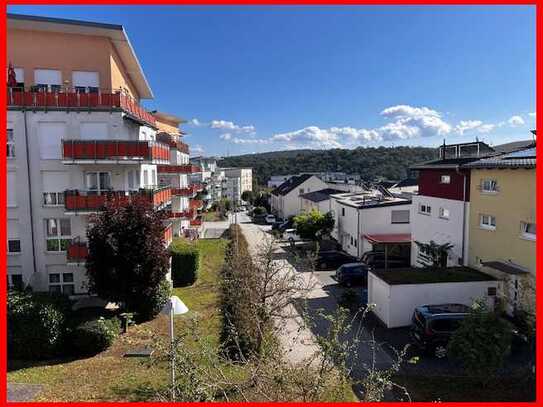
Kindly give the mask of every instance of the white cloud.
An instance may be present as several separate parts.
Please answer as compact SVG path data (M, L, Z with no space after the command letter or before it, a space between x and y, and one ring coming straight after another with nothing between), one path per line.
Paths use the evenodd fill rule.
M191 146L190 151L194 154L202 154L204 153L204 149L203 146L199 145L193 145L195 146Z
M450 133L452 129L451 125L444 121L441 117L441 113L427 107L415 107L407 105L396 105L385 109L380 113L384 117L393 120L393 122L383 126L377 130L385 140L398 139L404 139L416 137L421 137L442 136Z
M189 121L189 124L195 127L200 127L205 125L205 124L200 122L197 118L194 118Z
M283 141L292 144L293 142L297 144L301 143L306 146L317 148L339 148L343 147L339 140L339 136L337 132L332 132L331 129L322 129L316 126L309 126L302 129L285 133L276 134L271 137L272 141Z
M224 140L230 140L231 138L231 134L229 133L224 133L226 134L222 134L218 137Z
M473 130L482 133L487 133L493 130L497 125L493 124L483 124L483 122L479 120L468 120L466 121L460 121L455 127L455 131L461 135L465 132Z
M511 127L515 127L520 126L525 124L524 120L521 116L517 115L513 115L508 121L508 122Z
M269 144L270 140L269 139L265 139L249 138L250 139L244 138L235 137L230 139L229 139L232 143L237 144Z
M483 124L477 128L477 131L480 133L488 133L493 130L496 126L497 125L491 124Z
M250 133L254 133L256 128L252 125L242 126L236 124L231 121L219 120L211 120L210 127L214 129L230 130L235 132Z

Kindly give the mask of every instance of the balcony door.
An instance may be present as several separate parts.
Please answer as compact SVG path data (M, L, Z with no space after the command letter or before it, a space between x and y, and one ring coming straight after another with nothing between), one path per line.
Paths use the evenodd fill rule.
M111 191L111 174L108 172L86 172L86 187L89 195L102 195L104 192Z

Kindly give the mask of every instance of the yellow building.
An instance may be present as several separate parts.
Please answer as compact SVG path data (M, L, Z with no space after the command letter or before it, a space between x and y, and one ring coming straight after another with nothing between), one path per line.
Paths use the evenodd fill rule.
M496 157L483 159L466 165L471 171L469 237L469 265L494 276L502 280L500 291L507 311L511 313L516 309L534 310L535 302L536 244L536 161L535 146Z

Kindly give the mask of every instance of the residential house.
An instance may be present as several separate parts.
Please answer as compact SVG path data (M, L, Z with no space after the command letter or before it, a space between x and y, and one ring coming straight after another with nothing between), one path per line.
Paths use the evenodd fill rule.
M286 219L286 218L299 214L301 210L300 195L310 192L321 190L327 188L326 183L316 176L311 174L305 174L293 177L283 183L271 192L271 208L273 213L280 218Z
M528 148L495 157L486 158L464 165L471 173L470 198L469 243L469 265L502 280L502 293L507 299L508 310L511 312L518 307L535 311L536 235L536 149L534 144Z
M430 162L413 166L412 169L418 170L418 195L413 195L412 199L411 216L412 238L414 242L428 243L432 240L438 244L450 243L452 247L448 254L446 261L446 266L464 265L467 258L469 231L468 227L470 196L470 170L464 169L463 165L495 152L493 148L482 142L478 142L446 145L441 146L439 150L440 159ZM412 247L411 262L414 267L421 266L421 262L425 262L424 253L419 256L419 246L414 243Z
M364 192L334 194L330 196L331 200L331 210L334 215L335 221L334 228L331 234L347 253L360 258L366 251L383 251L387 250L389 254L394 254L405 257L409 257L411 241L410 212L411 201L406 199L387 194L385 189L369 188Z
M290 174L288 175L277 175L271 176L269 180L267 182L267 186L270 188L275 188L279 186L283 183L287 181L289 179L295 176Z

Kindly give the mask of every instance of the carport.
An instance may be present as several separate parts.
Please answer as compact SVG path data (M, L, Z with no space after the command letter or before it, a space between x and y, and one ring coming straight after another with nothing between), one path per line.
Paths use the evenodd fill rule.
M409 262L411 250L411 233L405 233L403 234L366 234L362 236L372 245L374 252L384 252L385 262L385 269L388 269L388 255L395 255L401 257L405 257Z

